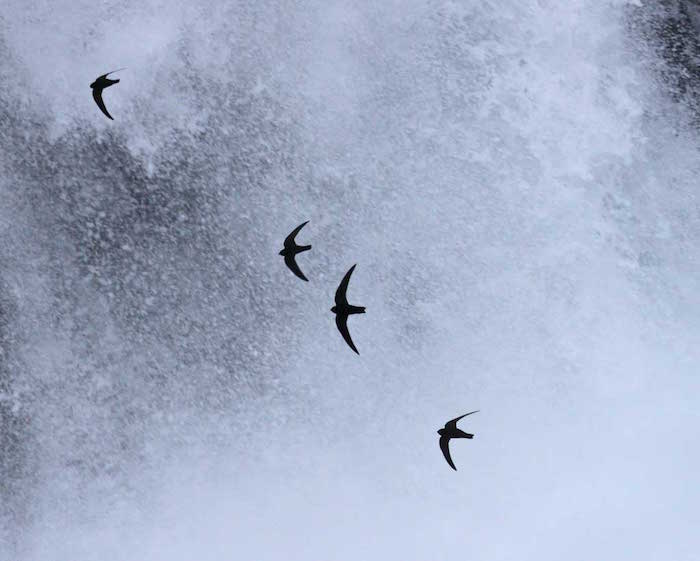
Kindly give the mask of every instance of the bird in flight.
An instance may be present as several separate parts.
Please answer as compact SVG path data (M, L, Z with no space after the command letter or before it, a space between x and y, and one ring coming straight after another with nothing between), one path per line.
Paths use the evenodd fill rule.
M457 428L457 422L462 418L477 412L476 410L451 420L445 424L445 426L437 431L440 436L439 443L441 449L447 463L456 471L456 468L451 458L449 447L449 441L453 438L461 438L472 439L474 435L463 431Z
M301 246L296 244L295 238L299 231L309 222L307 221L298 226L288 235L284 241L284 249L279 252L279 255L283 256L286 265L296 276L305 281L309 281L308 280L300 269L295 259L296 255L302 252L310 250L313 246L309 245Z
M356 263L347 271L336 291L335 298L335 304L330 311L336 314L335 320L338 329L346 342L355 353L359 353L353 342L347 327L347 322L349 315L365 313L365 307L353 306L348 303L346 294L350 278L356 266Z
M112 71L98 77L90 86L92 90L94 100L100 109L109 119L114 120L107 110L102 98L102 93L104 89L113 85L119 82L119 79L113 80L106 77L110 74L125 69L123 68L113 71Z

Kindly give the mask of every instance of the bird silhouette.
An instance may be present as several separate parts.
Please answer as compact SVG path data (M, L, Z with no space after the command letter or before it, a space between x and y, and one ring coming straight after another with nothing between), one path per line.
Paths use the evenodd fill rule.
M284 241L284 249L279 252L279 255L284 256L284 261L287 266L296 276L305 281L309 281L300 269L295 259L296 255L302 252L310 250L313 246L309 245L301 246L296 244L295 238L299 231L309 222L307 221L298 226L288 235Z
M472 414L478 412L478 410L463 415L452 420L446 423L445 426L437 431L440 436L439 444L446 461L456 472L456 468L451 458L449 447L449 441L453 438L461 438L472 439L474 435L463 431L457 428L457 422L464 417Z
M90 86L92 90L94 100L100 109L109 119L114 120L107 110L102 98L102 93L104 89L113 85L119 82L119 79L113 80L106 77L110 74L124 69L124 68L109 72L98 77Z
M336 314L335 320L338 329L346 342L355 353L359 353L353 342L347 327L347 322L349 315L365 313L365 307L353 306L348 303L346 294L350 278L356 266L356 263L347 271L336 291L335 298L335 304L330 311Z

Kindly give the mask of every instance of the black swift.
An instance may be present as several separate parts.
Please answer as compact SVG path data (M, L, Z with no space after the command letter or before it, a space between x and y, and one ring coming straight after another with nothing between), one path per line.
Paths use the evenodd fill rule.
M284 249L279 252L279 255L283 256L286 265L296 276L305 281L309 281L308 280L300 269L295 259L296 255L302 252L310 250L313 246L309 245L301 246L296 244L295 238L299 231L309 222L307 221L298 226L288 235L284 241Z
M463 415L452 420L446 423L445 426L437 431L440 436L439 445L448 464L456 471L456 468L451 458L449 447L449 441L453 438L461 438L472 439L474 435L463 431L457 428L457 422L464 417L472 414L478 412L478 410Z
M336 314L335 320L338 329L346 342L355 353L359 353L353 342L347 327L347 322L349 315L365 313L365 307L353 306L348 303L346 294L350 278L356 266L354 264L346 273L336 291L335 298L335 304L330 311Z
M106 77L112 73L124 70L123 68L105 74L98 77L90 86L92 88L93 98L100 109L109 119L114 120L107 110L102 98L102 93L104 89L113 85L119 82L119 79L113 80Z

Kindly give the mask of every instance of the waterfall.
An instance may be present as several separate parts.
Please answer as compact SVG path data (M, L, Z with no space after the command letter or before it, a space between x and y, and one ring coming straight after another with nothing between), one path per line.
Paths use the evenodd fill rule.
M700 351L700 220L698 196L697 9L694 2L621 0L385 1L163 1L4 0L0 19L0 561L437 560L690 559L696 554L700 420L697 404ZM368 311L349 320L357 356L343 343L330 312L336 287L347 269L356 263L348 298ZM314 247L298 259L310 283L294 278L278 254L287 233L308 219L299 240ZM453 472L440 454L437 431L447 420L478 408L480 412L459 422L476 438L452 443ZM98 111L88 85L99 75L121 67L120 83L103 92L112 122Z

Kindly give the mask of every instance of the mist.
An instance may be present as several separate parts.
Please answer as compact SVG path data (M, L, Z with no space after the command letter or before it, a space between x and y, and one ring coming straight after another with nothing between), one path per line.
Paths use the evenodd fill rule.
M0 561L438 560L587 559L692 560L700 547L699 471L700 247L697 40L697 8L693 2L507 0L500 2L407 1L109 2L4 0L0 13ZM356 263L348 298L368 311L349 320L359 357L345 345L329 312L339 280ZM311 282L296 280L277 254L287 233L308 219L298 238L314 248L297 259ZM444 463L436 432L448 419L479 408L461 423L476 438L451 444L456 473ZM99 75L121 67L120 82L103 93L114 122L99 113L88 86Z

